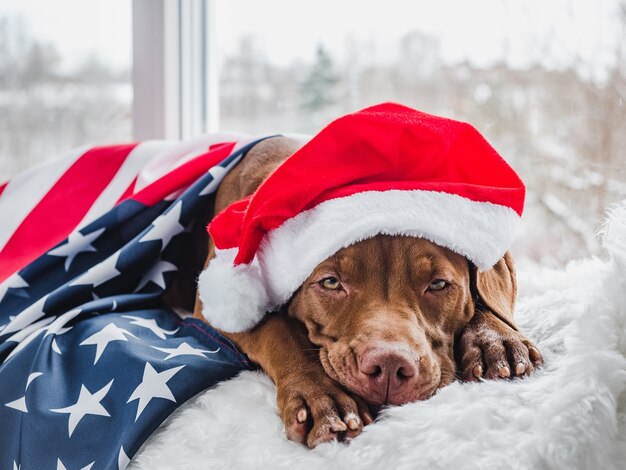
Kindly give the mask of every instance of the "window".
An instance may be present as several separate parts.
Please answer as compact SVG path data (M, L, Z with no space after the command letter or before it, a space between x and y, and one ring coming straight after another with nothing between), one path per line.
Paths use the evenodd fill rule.
M626 197L626 0L556 0L552 2L499 0L422 2L357 0L302 2L283 0L132 0L123 0L60 0L56 2L5 0L0 4L0 181L40 160L79 145L152 138L182 138L218 130L255 134L289 132L314 133L335 117L381 101L397 101L426 111L472 122L524 178L528 191L523 230L513 248L519 259L555 266L574 258L601 253L596 233L607 207Z
M313 133L334 117L382 101L397 101L425 111L472 122L521 175L528 188L523 230L512 249L519 259L555 266L590 253L600 254L600 244L595 234L609 205L626 198L626 2L615 0L592 2L574 0L513 2L500 0L421 2L394 0L378 2L320 0L316 2L232 0L216 3L216 39L219 61L220 128L255 133L296 132Z
M81 0L59 0L52 2L29 0L3 0L0 4L0 182L11 176L48 158L58 156L72 148L88 144L128 141L132 138L131 106L133 93L130 78L131 65L130 6L126 0L105 0L85 2Z
M217 76L218 70L214 48L214 3L209 0L133 0L133 40L134 44L133 67L133 78L135 97L133 116L135 137L139 139L154 138L185 138L218 129L219 101L217 97Z

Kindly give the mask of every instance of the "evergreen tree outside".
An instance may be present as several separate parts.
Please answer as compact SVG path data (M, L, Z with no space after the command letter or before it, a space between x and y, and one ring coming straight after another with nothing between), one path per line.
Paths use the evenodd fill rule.
M332 58L323 45L319 44L317 48L315 61L312 65L307 75L301 85L301 106L304 110L313 111L317 111L331 105L335 104L336 100L334 93L335 86L339 81Z

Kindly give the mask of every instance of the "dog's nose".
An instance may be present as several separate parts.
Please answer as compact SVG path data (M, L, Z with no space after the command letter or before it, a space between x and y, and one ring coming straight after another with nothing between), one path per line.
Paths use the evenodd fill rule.
M410 351L401 348L381 347L373 347L364 351L358 358L358 365L360 374L368 393L370 401L393 404L405 403L407 397L411 394L417 374L417 365Z

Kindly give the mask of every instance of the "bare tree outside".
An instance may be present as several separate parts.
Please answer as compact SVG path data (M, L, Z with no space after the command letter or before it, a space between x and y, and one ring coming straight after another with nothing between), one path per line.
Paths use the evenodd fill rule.
M505 59L511 46L504 38L501 60L484 67L466 60L446 61L441 36L417 30L405 31L395 43L386 44L382 61L376 53L381 46L366 38L346 34L346 54L340 54L323 42L316 42L316 50L287 63L277 61L260 33L231 30L238 46L221 57L220 82L220 129L254 134L288 132L314 133L334 117L383 101L396 101L425 111L472 122L524 178L528 191L523 230L513 248L518 259L556 267L576 258L602 254L596 234L606 209L626 195L626 0L616 1L616 19L620 37L613 41L613 49L602 51L614 58L599 74L580 56L551 67L540 61L517 67ZM61 57L55 46L31 37L24 21L0 17L0 180L4 180L22 170L78 146L131 140L132 89L128 70L114 70L95 54L69 70L60 66ZM546 56L563 52L557 37L536 41L529 56L539 51Z
M609 205L626 198L626 32L626 2L620 2L620 28L624 39L616 41L615 62L600 80L586 71L584 61L574 59L568 67L550 68L538 63L526 68L515 68L503 61L484 68L465 62L450 64L443 59L438 38L418 31L406 33L396 45L396 62L384 64L368 61L368 43L354 44L348 57L343 63L333 57L332 52L320 46L314 55L286 66L263 64L268 77L292 77L288 85L280 80L263 82L264 94L255 96L245 103L240 102L241 95L230 91L248 81L249 75L230 74L229 66L244 60L236 54L229 57L222 72L221 95L222 124L228 129L243 129L253 133L274 132L281 130L314 133L325 123L337 116L382 101L393 100L425 111L472 122L523 177L528 189L523 231L513 248L520 259L557 267L572 259L602 253L597 233ZM247 107L266 110L259 118L244 112ZM261 50L259 56L269 56L269 51ZM242 41L254 41L253 37L243 37ZM255 84L247 82L246 86L255 90Z
M130 82L130 70L116 71L96 55L88 57L71 70L64 70L61 66L61 57L54 44L42 42L30 36L25 21L14 17L0 18L0 181L5 179L46 159L56 157L78 146L131 141L131 116L132 90Z

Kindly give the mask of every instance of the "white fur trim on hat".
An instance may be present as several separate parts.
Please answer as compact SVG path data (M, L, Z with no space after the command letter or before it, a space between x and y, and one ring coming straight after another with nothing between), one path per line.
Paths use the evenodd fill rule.
M217 250L216 257L199 278L199 289L204 315L213 326L228 332L245 331L255 326L263 317L266 312L286 303L317 265L343 248L380 234L411 236L426 239L466 257L482 271L491 268L505 253L513 239L521 217L511 208L487 202L474 201L451 193L417 190L388 190L363 192L326 201L290 219L265 235L251 265L232 266L237 249Z
M266 234L256 255L272 304L280 305L286 302L319 263L331 256L342 248L380 234L412 236L426 239L466 257L482 271L491 268L505 253L513 239L520 219L519 215L511 208L487 202L478 202L451 193L416 190L409 191L389 190L361 192L345 197L328 200L288 220L280 226Z
M251 329L263 318L267 310L269 300L267 290L259 272L258 266L254 264L233 266L233 262L237 252L237 249L217 250L216 257L210 261L209 266L199 275L198 286L199 295L203 305L202 314L213 327L228 332L239 332Z

